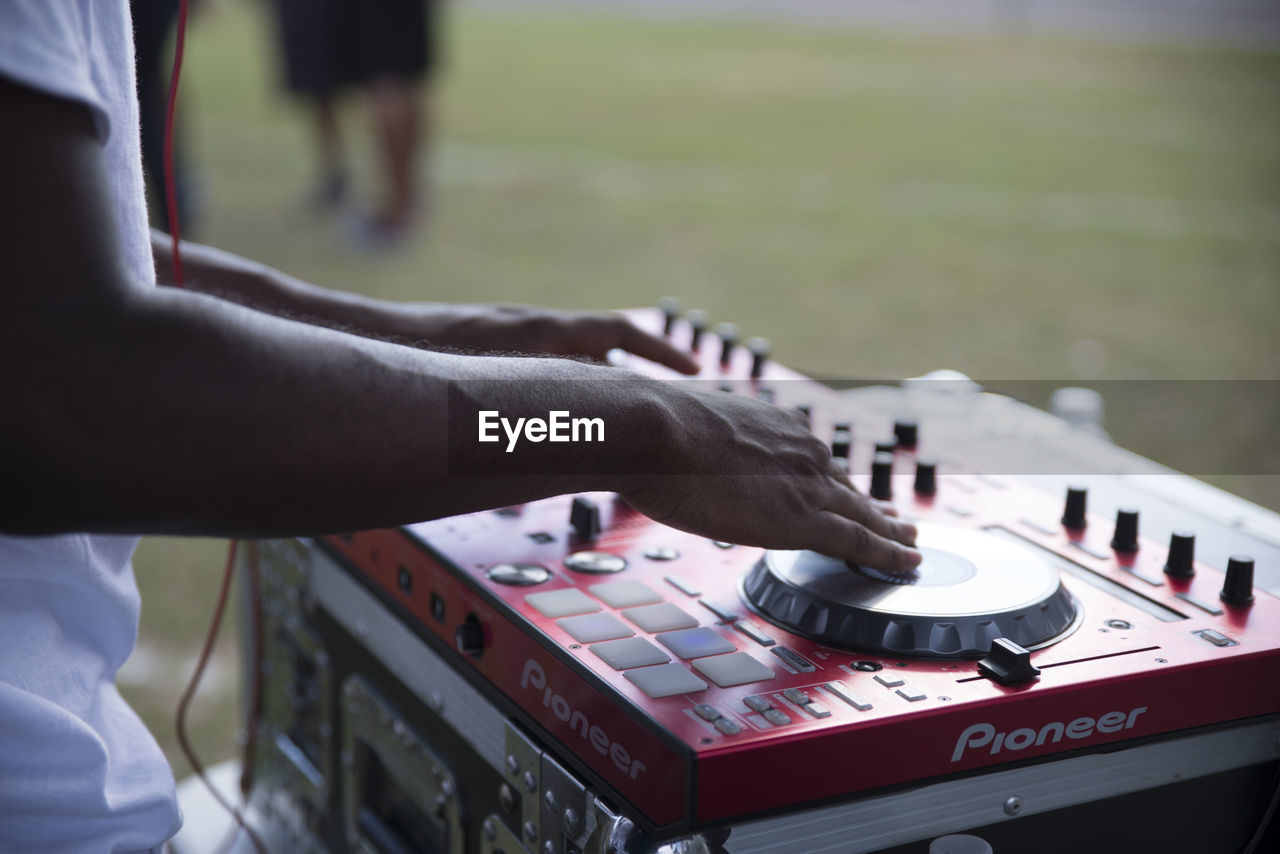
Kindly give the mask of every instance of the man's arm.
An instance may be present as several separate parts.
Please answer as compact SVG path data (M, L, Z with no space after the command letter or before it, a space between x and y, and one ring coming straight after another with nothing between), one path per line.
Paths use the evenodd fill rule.
M128 276L116 247L101 151L85 109L0 81L0 110L18 131L0 135L0 184L7 192L0 228L5 273L0 292L0 363L5 365L6 416L0 423L0 478L6 485L0 530L29 534L80 530L244 535L297 534L391 525L588 489L617 489L642 512L676 527L745 544L816 550L894 570L915 564L920 555L901 546L914 534L840 481L827 452L797 417L762 403L724 394L699 394L622 371L563 360L458 356L419 350L276 317L197 293L146 286ZM508 456L469 440L482 408L518 417L561 409L604 420L611 432L607 457L584 446L541 444Z
M215 248L184 241L181 248L187 287L275 315L413 346L470 350L590 356L602 360L609 349L620 348L687 374L697 373L696 361L664 340L644 332L621 315L607 312L570 312L519 305L455 305L423 302L393 303L318 287L259 263ZM153 229L152 246L160 283L171 283L174 277L170 236Z

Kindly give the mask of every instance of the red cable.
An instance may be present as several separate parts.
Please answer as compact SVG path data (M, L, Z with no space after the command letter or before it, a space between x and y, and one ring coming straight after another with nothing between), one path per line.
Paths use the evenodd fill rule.
M171 74L166 112L164 142L164 165L166 188L167 219L170 231L173 272L173 285L180 288L184 287L184 280L180 248L180 228L173 163L173 133L180 74L183 59L188 7L188 0L180 0L176 33L175 52Z
M187 712L212 654L227 601L234 573L237 543L231 540L220 590L201 654L194 671L176 709L175 726L177 739L184 754L197 776L215 799L247 833L258 854L266 854L267 849L260 837L246 822L242 815L211 783L188 738L186 727ZM185 41L188 7L188 0L179 0L179 6L174 55L166 110L164 142L164 166L166 189L167 218L170 232L173 273L172 285L182 288L184 283L180 244L181 240L176 185L173 164L173 136L175 112ZM251 731L257 725L252 718L247 724Z

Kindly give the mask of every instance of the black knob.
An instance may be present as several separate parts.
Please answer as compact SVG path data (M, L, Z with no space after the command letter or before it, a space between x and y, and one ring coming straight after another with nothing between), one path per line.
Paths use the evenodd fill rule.
M455 640L457 648L461 653L475 657L479 657L484 649L485 643L484 628L475 614L469 614L457 628L455 632Z
M570 515L570 523L579 541L586 541L594 540L601 531L600 513L597 505L592 500L579 496L573 499Z
M918 495L926 497L935 495L937 491L936 474L936 462L920 460L917 464L914 482L914 492Z
M1132 508L1121 508L1117 510L1115 527L1111 547L1120 552L1136 552L1138 548L1138 532L1139 510Z
M897 440L897 444L904 449L912 449L918 444L918 424L913 421L901 420L894 423L894 434Z
M1087 525L1087 488L1076 486L1068 488L1066 498L1064 513L1061 519L1062 524L1069 529L1084 529Z
M851 452L852 440L852 435L851 431L842 425L837 425L832 437L831 448L832 457L848 458Z
M748 340L747 347L752 356L750 375L751 379L759 379L762 375L771 350L770 342L766 338L756 337Z
M1194 566L1195 534L1189 531L1181 530L1174 530L1171 535L1167 560L1163 570L1165 574L1177 578L1191 578L1194 574Z
M688 312L687 317L691 327L691 341L690 346L692 350L697 351L700 347L701 338L706 330L708 323L708 317L705 311L696 309Z
M658 305L664 316L663 334L669 337L673 331L674 325L680 314L681 308L680 301L673 297L664 297L659 300Z
M719 362L722 367L727 367L730 363L733 350L737 343L739 335L739 329L735 324L729 323L717 324L716 331L721 340L721 348Z
M892 484L891 480L893 461L892 454L882 452L874 455L872 465L872 475L869 495L873 498L881 500L890 500L892 496Z
M1220 593L1220 599L1228 604L1239 605L1246 605L1252 603L1254 599L1252 592L1254 571L1254 560L1251 556L1243 555L1232 555L1229 559L1223 588Z

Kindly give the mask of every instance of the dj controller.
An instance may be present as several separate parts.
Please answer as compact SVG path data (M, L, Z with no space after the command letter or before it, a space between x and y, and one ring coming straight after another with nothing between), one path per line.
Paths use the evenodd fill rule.
M652 522L612 494L573 495L398 528L257 544L251 551L261 589L247 608L261 608L248 671L261 682L245 776L252 817L275 850L537 854L920 852L946 833L976 834L998 851L1243 851L1274 809L1280 739L1280 516L1141 458L1036 409L961 380L928 380L837 391L772 362L762 338L739 344L736 329L668 311L632 311L634 321L698 352L708 387L801 409L858 486L917 524L923 563L909 574L886 573L806 552L765 550L701 538ZM636 360L626 366L665 379L674 375Z

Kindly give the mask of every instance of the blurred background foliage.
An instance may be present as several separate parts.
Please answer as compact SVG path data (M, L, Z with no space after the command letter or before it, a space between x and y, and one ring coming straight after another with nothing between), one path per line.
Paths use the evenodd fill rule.
M389 299L531 303L601 309L647 305L666 293L773 340L778 359L812 375L838 380L897 379L937 368L959 369L994 388L1012 380L1136 389L1140 394L1107 394L1108 429L1119 444L1279 509L1275 382L1280 376L1280 53L1271 45L1035 33L998 27L888 31L823 21L548 9L539 4L452 4L444 37L447 59L435 89L436 142L430 153L429 208L409 246L384 254L352 253L338 236L341 223L309 215L300 202L315 175L310 140L300 112L280 95L264 3L212 3L192 22L180 109L199 182L199 240L264 261L305 279ZM140 649L121 676L122 689L148 721L182 777L188 771L172 739L172 711L205 630L226 548L220 541L148 538L135 561L144 599ZM226 628L210 679L193 712L195 741L207 762L231 756L239 720L234 629ZM1246 408L1188 400L1178 385L1104 381L1255 380ZM369 163L367 116L355 98L342 107L356 164Z

